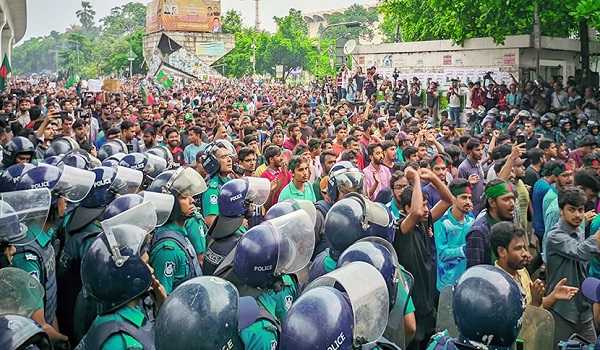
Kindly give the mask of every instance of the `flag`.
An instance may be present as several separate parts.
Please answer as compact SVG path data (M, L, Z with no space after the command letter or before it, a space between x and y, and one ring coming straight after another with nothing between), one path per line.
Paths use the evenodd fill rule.
M8 79L8 74L12 73L11 72L11 69L9 61L7 56L6 53L3 59L2 64L0 67L0 91L4 90L6 86L6 83Z
M140 90L143 102L146 105L153 105L155 102L152 96L147 94L146 88L141 84L140 85Z
M158 73L157 77L157 81L166 88L169 88L172 84L172 80L162 71L164 70L160 70Z
M76 84L79 80L79 76L75 73L73 73L67 81L66 84L66 88L69 88Z

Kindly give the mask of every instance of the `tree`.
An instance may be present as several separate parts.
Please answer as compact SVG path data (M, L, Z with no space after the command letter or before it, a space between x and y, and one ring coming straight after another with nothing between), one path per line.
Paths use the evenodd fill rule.
M94 21L94 17L96 13L92 8L92 7L89 1L82 1L81 4L82 8L81 9L76 11L76 15L79 19L84 29L88 29L92 27L93 27Z
M235 34L242 31L244 29L243 27L242 16L240 12L233 9L229 9L225 14L222 19L222 34Z
M103 34L109 36L113 35L116 36L130 33L141 28L145 28L146 8L144 4L137 2L132 2L124 5L112 8L109 14L100 20L102 30Z
M348 28L343 26L333 27L329 29L323 34L323 38L336 39L348 35L348 38L356 39L362 37L368 40L372 40L374 35L373 29L369 27L378 20L377 10L374 8L368 10L364 7L357 4L353 4L343 13L335 13L327 18L327 24L332 24L357 21L364 25L360 27Z

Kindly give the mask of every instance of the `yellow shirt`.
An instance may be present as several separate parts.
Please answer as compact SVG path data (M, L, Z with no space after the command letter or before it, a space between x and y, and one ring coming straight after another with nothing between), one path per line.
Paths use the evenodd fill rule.
M527 306L531 303L532 299L531 290L531 284L532 282L529 274L526 268L521 268L523 269L517 270L517 275L512 276L518 283L525 294L526 302ZM501 268L496 261L494 266Z

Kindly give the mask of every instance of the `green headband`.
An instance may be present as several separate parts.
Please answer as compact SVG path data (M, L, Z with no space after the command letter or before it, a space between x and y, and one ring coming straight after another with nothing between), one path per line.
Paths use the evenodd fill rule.
M444 164L447 166L446 162L444 158L438 155L430 160L429 163L430 168L433 168L435 165L440 164Z
M466 185L466 186L455 188L452 190L451 191L452 195L456 197L463 194L472 194L472 191L470 186Z
M553 169L552 170L552 175L557 176L563 173L564 172L571 170L569 165L567 164L561 164Z
M507 194L512 193L512 189L511 189L509 184L505 182L502 182L495 185L488 187L485 191L485 195L489 198L495 199L499 197Z

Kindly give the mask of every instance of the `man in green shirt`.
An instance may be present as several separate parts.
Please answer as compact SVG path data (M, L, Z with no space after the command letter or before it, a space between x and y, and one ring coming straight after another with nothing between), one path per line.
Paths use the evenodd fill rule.
M317 202L313 188L308 181L310 174L309 167L309 163L305 161L301 156L291 156L288 167L293 175L291 182L283 188L279 196L278 202L288 199L294 199L307 200L311 202Z

